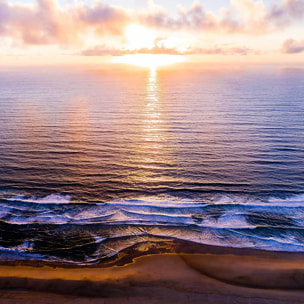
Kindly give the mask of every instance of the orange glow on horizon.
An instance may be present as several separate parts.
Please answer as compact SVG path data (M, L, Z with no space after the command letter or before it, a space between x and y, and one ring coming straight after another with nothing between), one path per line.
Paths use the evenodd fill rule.
M155 54L132 54L130 55L126 55L118 57L113 60L113 62L118 63L123 63L138 66L150 68L152 70L156 68L161 66L170 65L176 63L180 63L185 61L185 57L180 55Z
M161 54L153 53L155 52L154 48L157 47L157 37L156 33L140 25L136 24L132 24L127 26L125 30L125 35L127 42L125 49L131 52L131 54L127 54L114 58L111 62L119 63L123 63L137 66L150 68L152 70L158 67L186 61L185 60L185 57L181 55Z

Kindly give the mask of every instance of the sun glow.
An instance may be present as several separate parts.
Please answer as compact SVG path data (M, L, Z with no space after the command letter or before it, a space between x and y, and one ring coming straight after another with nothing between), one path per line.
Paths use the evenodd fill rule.
M185 58L182 56L178 55L156 54L133 54L131 55L125 55L114 59L114 62L119 63L124 63L143 67L147 67L151 69L152 70L156 68L161 66L170 65L176 63L184 62Z
M156 33L142 26L136 24L132 24L127 27L125 31L125 35L127 42L125 46L126 50L130 51L130 54L128 54L114 58L112 62L118 63L122 63L144 67L148 67L152 70L157 68L161 66L170 65L176 63L184 62L185 60L184 56L179 55L163 54L155 54L155 48L158 47L157 42L157 38Z
M125 36L128 42L127 45L127 49L132 50L140 49L141 48L145 48L149 49L153 48L155 39L156 39L156 35L151 31L142 26L134 24L132 24L127 27L125 31Z

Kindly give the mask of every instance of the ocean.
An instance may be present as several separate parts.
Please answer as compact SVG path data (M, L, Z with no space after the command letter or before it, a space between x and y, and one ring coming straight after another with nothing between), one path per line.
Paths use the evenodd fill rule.
M137 244L179 240L218 246L283 251L304 252L304 71L300 70L271 68L203 71L191 70L109 70L65 68L7 68L0 71L0 259L55 261L76 264L93 264L102 262Z

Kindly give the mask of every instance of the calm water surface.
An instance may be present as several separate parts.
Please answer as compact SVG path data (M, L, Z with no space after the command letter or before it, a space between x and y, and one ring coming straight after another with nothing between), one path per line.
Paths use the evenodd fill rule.
M304 72L287 70L223 72L173 71L90 71L54 69L8 69L0 73L0 247L3 256L8 254L27 259L61 260L82 263L96 262L134 244L148 240L184 239L204 244L304 252Z

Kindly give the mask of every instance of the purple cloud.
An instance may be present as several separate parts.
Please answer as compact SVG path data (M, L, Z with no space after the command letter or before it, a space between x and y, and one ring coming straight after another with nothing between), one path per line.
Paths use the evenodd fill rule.
M267 18L272 21L272 22L276 27L280 27L289 25L297 21L302 19L304 15L304 1L302 0L284 0L279 4L273 5L270 10Z
M282 0L274 6L266 7L261 1L245 0L231 0L230 6L221 9L220 14L216 15L212 12L208 12L202 4L196 0L188 10L180 6L175 17L171 15L164 10L160 8L141 14L139 18L143 24L160 29L171 30L211 31L229 33L239 33L256 34L260 35L269 32L277 30L282 30L282 28L300 20L304 17L304 0Z
M294 54L304 52L304 40L302 41L297 41L293 39L288 39L283 43L282 48L282 52L288 54Z
M38 44L42 45L53 44L58 44L72 46L79 45L85 40L88 33L93 33L101 39L107 36L123 35L127 24L132 23L138 23L150 27L170 32L174 31L210 32L225 34L235 33L240 34L260 35L286 27L304 18L304 0L281 0L276 4L268 7L264 5L262 1L246 0L231 0L229 6L222 8L218 14L209 11L198 1L194 2L190 8L179 6L174 14L166 11L160 7L151 8L144 11L137 11L111 5L96 0L93 6L82 4L77 4L64 10L59 7L54 0L37 0L36 4L29 6L16 3L12 4L7 0L0 0L0 36L9 37L16 41L25 44ZM155 50L156 52L169 50Z

